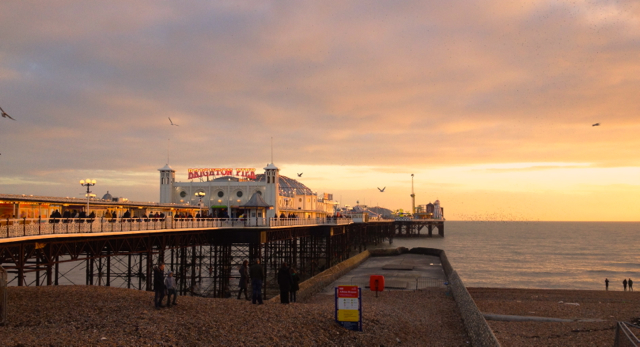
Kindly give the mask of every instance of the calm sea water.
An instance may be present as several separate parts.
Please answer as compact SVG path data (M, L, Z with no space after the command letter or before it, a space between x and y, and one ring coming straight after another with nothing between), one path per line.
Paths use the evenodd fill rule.
M640 290L640 223L614 222L464 222L446 221L445 226L445 238L395 238L393 247L428 247L444 249L452 265L468 287L548 288L553 289L604 289L604 278L610 279L610 290L622 290L622 279L631 278L636 282L635 289Z

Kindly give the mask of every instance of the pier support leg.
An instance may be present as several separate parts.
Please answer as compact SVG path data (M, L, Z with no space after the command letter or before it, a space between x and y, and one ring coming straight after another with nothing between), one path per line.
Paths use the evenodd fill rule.
M54 283L55 285L59 285L59 257L57 254L55 258L54 275Z
M111 253L110 249L107 250L106 265L106 286L111 286L111 281L110 283L111 277Z

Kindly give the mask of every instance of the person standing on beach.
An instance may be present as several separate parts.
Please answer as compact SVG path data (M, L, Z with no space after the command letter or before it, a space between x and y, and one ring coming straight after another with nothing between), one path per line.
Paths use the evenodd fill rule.
M154 278L154 290L155 294L154 299L154 304L156 309L163 307L162 302L164 298L165 294L164 271L164 263L160 262L158 265L153 268Z
M291 266L291 276L293 281L290 293L290 302L291 302L295 303L297 300L296 295L297 297L297 291L299 290L299 286L300 278L298 274L295 269Z
M249 283L248 262L249 261L245 260L239 270L240 275L239 288L239 292L237 298L239 300L241 299L241 295L244 290L245 300L249 300L247 289Z
M628 279L629 291L633 291L633 286L632 288L633 282L630 278Z
M605 278L605 283L606 291L608 291L609 282L608 278Z
M252 288L252 304L263 304L262 294L261 294L263 279L264 281L264 270L260 263L260 259L256 259L256 263L250 267L249 272L251 280Z
M627 280L625 279L624 278L623 283L624 291L628 290L627 289Z
M176 300L177 297L176 282L172 271L169 271L168 274L167 278L165 280L165 285L167 289L167 307L171 307L173 305L177 305ZM171 299L173 295L173 303Z
M286 262L283 262L281 267L278 273L278 283L280 290L280 300L282 304L289 304L289 293L291 289L293 282L290 270Z

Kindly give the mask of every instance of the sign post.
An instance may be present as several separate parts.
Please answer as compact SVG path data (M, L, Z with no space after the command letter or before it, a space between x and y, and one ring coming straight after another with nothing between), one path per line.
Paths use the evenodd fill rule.
M357 286L339 286L335 288L335 319L338 324L349 330L362 331L362 298L361 289Z

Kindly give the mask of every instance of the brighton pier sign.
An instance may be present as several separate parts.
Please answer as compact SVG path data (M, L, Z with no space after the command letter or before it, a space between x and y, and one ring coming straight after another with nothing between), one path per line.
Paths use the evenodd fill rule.
M188 168L188 179L193 179L205 177L211 177L232 176L245 178L250 179L255 179L255 168Z

